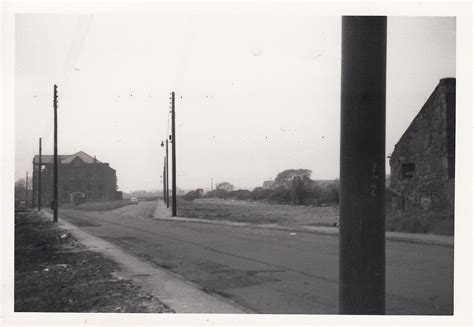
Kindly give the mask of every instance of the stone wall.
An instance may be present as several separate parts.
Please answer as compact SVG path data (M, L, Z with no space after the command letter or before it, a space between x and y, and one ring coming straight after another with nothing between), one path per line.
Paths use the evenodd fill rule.
M398 142L390 158L391 174L390 184L392 189L400 193L402 197L394 197L394 208L407 210L414 209L429 210L453 208L454 204L454 174L450 173L454 166L455 112L455 79L442 79L423 107Z

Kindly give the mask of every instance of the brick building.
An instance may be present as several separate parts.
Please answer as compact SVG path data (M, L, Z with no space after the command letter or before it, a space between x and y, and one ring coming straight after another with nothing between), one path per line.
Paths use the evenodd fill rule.
M390 158L391 175L390 180L390 188L394 195L392 204L396 209L407 210L433 210L448 209L454 211L455 152L455 94L456 80L452 78L446 78L441 80L422 108L398 142Z
M79 203L87 201L106 201L120 199L121 192L117 192L117 184L116 171L110 167L108 163L103 163L87 154L81 151L72 155L59 155L58 158L59 163L58 168L58 196L59 204L72 203ZM53 172L54 170L53 155L42 155L41 189L43 206L49 206L53 198ZM37 200L38 194L38 179L39 157L37 154L33 160L33 193Z

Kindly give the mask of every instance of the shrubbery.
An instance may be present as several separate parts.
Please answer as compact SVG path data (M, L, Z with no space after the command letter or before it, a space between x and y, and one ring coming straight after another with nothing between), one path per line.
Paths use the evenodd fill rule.
M305 181L306 185L296 185L295 189L284 185L280 185L271 189L265 189L261 187L257 187L252 191L239 189L234 191L226 191L222 189L219 189L207 192L204 196L206 198L213 198L232 199L246 201L262 201L281 204L310 205L334 205L339 203L339 183L335 181L323 187L318 185L312 180L310 184ZM295 182L300 184L300 181Z
M229 199L230 198L234 198L238 200L250 200L252 196L252 192L248 190L238 190L230 192L228 194Z
M185 194L184 194L182 198L185 200L192 201L196 199L201 198L203 194L203 189L197 189L192 191L191 191Z
M256 187L251 193L251 199L257 201L262 201L268 199L273 191L270 189L265 189L261 187Z

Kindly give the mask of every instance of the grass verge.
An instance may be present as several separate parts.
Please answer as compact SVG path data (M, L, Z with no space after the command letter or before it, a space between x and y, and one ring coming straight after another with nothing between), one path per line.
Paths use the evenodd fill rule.
M129 280L118 277L115 273L117 267L114 262L105 258L98 253L89 251L68 233L60 229L52 222L41 218L38 212L30 211L15 214L15 312L151 312L158 313L172 311L157 299Z
M183 217L225 221L244 222L258 224L277 224L283 226L321 226L334 227L339 220L339 207L298 206L273 204L268 203L218 199L201 199L190 201L179 199L177 216ZM413 233L445 235L454 235L454 219L452 213L447 211L441 212L397 212L387 209L386 216L386 230L389 231Z

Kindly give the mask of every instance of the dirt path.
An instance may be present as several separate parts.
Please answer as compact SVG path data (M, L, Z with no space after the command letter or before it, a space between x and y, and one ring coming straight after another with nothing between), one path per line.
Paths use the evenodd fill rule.
M41 217L36 211L18 213L15 217L15 312L124 312L159 313L172 311L155 297L145 291L130 280L122 278L115 274L117 267L115 263L99 254L88 250L67 232L58 228L54 223Z

